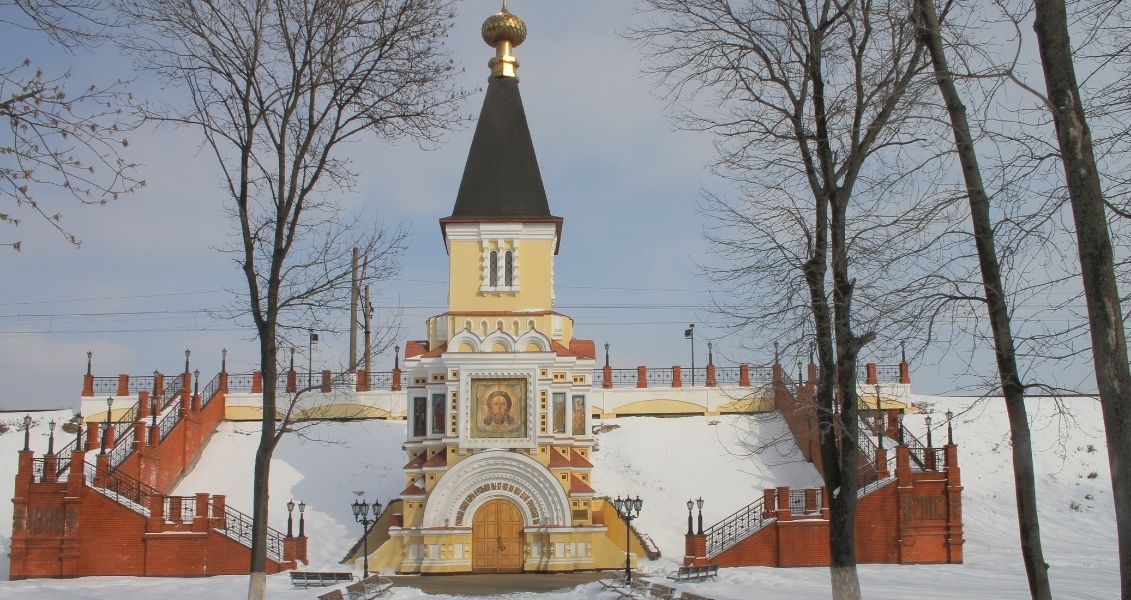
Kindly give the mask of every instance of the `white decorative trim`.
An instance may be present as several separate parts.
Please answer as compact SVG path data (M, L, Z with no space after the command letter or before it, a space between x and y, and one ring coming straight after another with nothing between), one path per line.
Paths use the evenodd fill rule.
M422 527L461 527L469 525L476 509L491 499L504 498L514 503L522 515L527 527L565 526L570 523L571 515L568 498L558 480L540 463L525 454L498 450L481 452L458 463L442 476L430 494L423 518Z
M544 352L551 352L551 344L550 339L539 331L531 329L521 334L515 342L515 348L519 351L524 351L527 344L533 343L539 347L539 351Z

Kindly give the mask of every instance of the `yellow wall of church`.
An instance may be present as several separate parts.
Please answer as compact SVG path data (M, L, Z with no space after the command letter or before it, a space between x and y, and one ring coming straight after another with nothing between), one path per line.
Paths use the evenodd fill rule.
M483 250L479 241L469 240L452 240L450 244L449 269L449 310L453 312L470 311L496 311L549 310L552 304L551 269L554 248L552 240L522 240L517 249L518 265L517 273L519 293L481 293L483 266ZM496 242L490 241L487 250L494 248Z

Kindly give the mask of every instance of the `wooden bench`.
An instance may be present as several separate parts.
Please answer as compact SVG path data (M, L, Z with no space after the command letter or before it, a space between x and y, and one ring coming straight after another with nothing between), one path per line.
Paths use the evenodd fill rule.
M678 570L667 575L668 579L679 582L698 581L717 576L719 566L715 564L691 566L681 566Z
M676 590L673 588L657 583L656 583L651 586L650 593L652 597L661 600L672 600Z
M346 587L346 600L371 600L379 597L385 594L393 585L392 581L378 574L375 574L365 579L351 584Z
M322 572L290 571L290 579L292 585L305 588L310 587L323 587L352 582L354 578L353 574L348 572Z

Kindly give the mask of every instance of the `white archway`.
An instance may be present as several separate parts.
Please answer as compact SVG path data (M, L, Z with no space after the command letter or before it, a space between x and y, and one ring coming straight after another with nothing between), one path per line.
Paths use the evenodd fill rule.
M564 526L570 523L570 511L568 499L561 485L545 466L525 454L503 450L491 450L480 452L456 464L441 477L429 496L423 519L423 527L468 527L476 510L487 501L496 498L504 498L513 502L519 509L527 526Z

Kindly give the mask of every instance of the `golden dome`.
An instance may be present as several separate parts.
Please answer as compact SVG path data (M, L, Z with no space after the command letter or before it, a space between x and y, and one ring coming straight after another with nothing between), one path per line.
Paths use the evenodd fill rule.
M502 9L485 20L481 29L483 39L491 47L497 47L500 41L506 40L510 42L512 47L517 47L525 41L527 33L526 25L521 18L508 12L505 3Z

